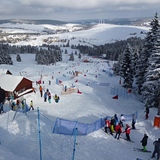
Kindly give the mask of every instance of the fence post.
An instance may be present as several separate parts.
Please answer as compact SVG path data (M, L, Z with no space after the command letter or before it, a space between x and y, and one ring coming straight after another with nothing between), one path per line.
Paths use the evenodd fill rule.
M75 150L76 146L76 140L77 132L77 128L75 128L74 131L74 142L73 155L72 160L74 160L75 154L75 152L76 148Z
M40 160L42 160L42 148L41 141L41 137L40 124L40 120L39 107L37 108L38 118L38 132L39 138L39 142L40 156Z

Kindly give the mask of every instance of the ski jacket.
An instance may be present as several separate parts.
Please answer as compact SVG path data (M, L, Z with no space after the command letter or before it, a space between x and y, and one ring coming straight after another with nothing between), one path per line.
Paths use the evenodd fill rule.
M48 95L48 99L51 99L51 93L49 91Z
M115 121L113 117L111 120L111 123L109 124L114 125L115 123Z
M44 98L47 98L47 92L44 93Z
M118 117L116 116L114 116L114 124L117 125L118 123Z
M30 106L33 106L33 101L31 101L30 104Z
M122 133L122 129L120 124L119 124L115 127L116 133Z
M147 144L148 136L146 135L145 134L142 140L141 139L142 146L146 146Z
M111 125L110 120L106 120L105 122L105 126L108 127L112 126Z
M149 113L149 107L146 107L145 113L146 112L148 115Z
M120 119L122 122L126 120L125 119L124 116L121 116Z
M130 129L131 131L130 126L127 126L125 130L126 135L127 134L130 134Z
M41 92L43 90L42 86L40 86L39 89Z
M160 152L160 141L154 141L153 143L155 147L155 150L158 152Z

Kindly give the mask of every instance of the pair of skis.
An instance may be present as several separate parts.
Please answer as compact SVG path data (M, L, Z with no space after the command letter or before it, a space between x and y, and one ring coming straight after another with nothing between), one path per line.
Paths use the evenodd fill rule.
M151 153L152 152L148 150L144 151L143 149L137 148L134 147L133 150L136 151L147 153Z

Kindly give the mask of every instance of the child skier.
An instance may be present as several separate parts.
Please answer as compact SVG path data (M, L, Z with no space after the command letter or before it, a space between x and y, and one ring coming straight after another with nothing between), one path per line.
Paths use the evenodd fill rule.
M131 141L130 136L130 130L131 130L129 125L127 124L126 123L126 127L124 132L122 133L126 133L126 137L128 141Z
M32 110L34 110L33 103L33 101L31 99L29 111L32 107Z
M58 103L60 98L59 97L57 94L55 94L54 99L56 103Z
M119 139L122 132L122 129L121 124L120 122L117 126L116 124L115 131L116 131L115 138ZM117 138L117 136L118 136L118 137Z
M142 140L140 141L142 144L144 153L146 151L148 151L146 149L148 137L147 134L144 134L144 136Z

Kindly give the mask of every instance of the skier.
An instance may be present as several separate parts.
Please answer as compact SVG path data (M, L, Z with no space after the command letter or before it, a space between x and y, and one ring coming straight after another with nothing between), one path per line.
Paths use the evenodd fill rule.
M150 158L154 158L156 153L157 153L157 160L159 160L160 156L160 139L159 137L158 141L154 141L153 143L154 147L154 152L153 150L152 157Z
M47 98L47 92L45 92L44 95L44 102L46 102Z
M124 114L121 114L120 121L122 127L124 127L123 123L125 120L124 116L122 115Z
M67 86L65 86L64 89L65 93L67 90Z
M143 151L146 152L147 150L146 149L148 138L147 134L144 134L144 136L142 140L139 142L141 142L143 147Z
M122 134L122 130L121 123L117 124L119 125L116 125L115 129L116 131L115 138L119 139L120 137L121 132ZM118 136L118 137L117 138L117 136Z
M12 110L16 110L16 105L14 101L11 101L11 108Z
M115 132L114 127L115 122L114 121L114 117L111 118L111 124L110 122L111 128L111 132L114 133Z
M112 131L111 130L111 122L107 117L105 120L105 125L104 129L105 127L105 131L107 134L109 129L111 135L113 135Z
M22 107L23 110L25 106L24 100L21 101Z
M33 101L31 99L29 111L32 107L32 110L34 110L33 103Z
M149 112L149 108L147 103L146 105L146 109L145 110L146 115L146 119L148 119Z
M136 129L135 126L136 121L135 120L134 113L132 116L132 129Z
M20 108L20 100L18 98L16 102L17 109Z
M48 102L51 103L51 94L52 93L48 92Z
M55 94L54 99L56 103L58 103L60 98L59 97L57 94Z
M40 85L39 89L40 93L41 98L43 94L43 89L41 85Z
M126 133L126 137L128 141L131 141L130 136L130 130L131 130L129 125L127 124L126 123L126 127L124 132L122 133Z
M116 113L114 116L114 129L118 123L118 118Z

